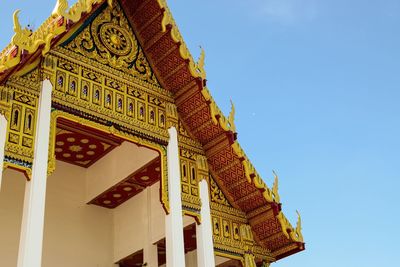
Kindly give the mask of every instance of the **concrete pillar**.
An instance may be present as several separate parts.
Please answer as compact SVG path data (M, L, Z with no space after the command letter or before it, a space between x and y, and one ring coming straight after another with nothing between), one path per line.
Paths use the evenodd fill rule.
M7 127L7 121L4 115L0 114L0 190L1 192L2 178L3 170L4 156L4 152L6 139Z
M152 233L152 221L151 223L152 217L152 211L151 202L152 198L151 189L149 186L146 190L147 196L147 226L146 224L147 229L146 244L144 245L143 252L144 256L143 261L146 265L147 267L158 266L158 256L157 245L153 244L152 241L153 234ZM155 196L153 197L159 197L157 196L159 195Z
M201 215L201 224L196 224L196 231L197 253L197 257L198 267L204 267L215 266L214 249L212 237L213 235L212 230L210 209L209 194L208 185L207 181L204 179L199 182L199 189L201 202L202 204L200 213Z
M52 86L49 80L42 81L42 88L39 101L38 118L37 117L33 165L32 172L32 180L26 183L25 192L23 213L18 259L18 267L41 267L42 248L45 204L48 156L50 124L51 106L51 98Z
M170 208L170 213L166 217L166 267L185 267L185 254L184 249L183 228L182 209L181 192L180 169L179 152L176 128L172 127L168 129L170 140L167 148L168 178L168 189Z

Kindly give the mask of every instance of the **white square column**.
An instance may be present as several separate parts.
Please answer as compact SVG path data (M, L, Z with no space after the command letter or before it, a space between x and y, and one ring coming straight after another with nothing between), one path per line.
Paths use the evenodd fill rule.
M168 189L170 209L170 213L166 217L166 267L185 267L185 253L184 249L183 226L182 210L181 191L180 165L177 132L174 126L168 129L170 140L167 148L168 180Z
M43 235L46 188L49 142L51 107L51 102L52 86L49 80L42 81L42 89L40 94L38 116L36 126L36 132L31 181L26 183L24 200L23 215L21 229L21 233L18 258L18 267L41 267Z
M197 257L198 267L204 267L215 266L214 249L212 237L213 237L211 222L211 220L209 194L208 184L206 180L202 179L199 183L200 198L202 203L200 212L201 216L201 224L196 224L196 231L197 253Z
M5 145L6 141L7 125L7 121L4 115L2 114L0 114L0 190L1 192L2 178L3 171L4 155Z
M158 251L157 244L153 244L152 241L153 234L152 231L152 212L151 201L152 199L151 188L149 187L144 190L146 190L147 198L146 202L147 202L147 226L146 244L144 245L143 252L143 263L146 264L145 266L149 267L154 266L158 267ZM153 197L159 197L157 196L159 195L155 196Z

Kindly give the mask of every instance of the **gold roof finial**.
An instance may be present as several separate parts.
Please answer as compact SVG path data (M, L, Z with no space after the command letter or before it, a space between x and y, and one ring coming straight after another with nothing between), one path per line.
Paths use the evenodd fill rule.
M69 5L67 0L57 0L57 2L52 12L52 16L55 17L61 16L65 16L67 10Z
M295 231L299 242L303 242L304 241L302 233L301 219L301 215L300 215L299 211L296 210L296 212L298 216L297 224L296 227Z
M13 14L13 21L14 25L13 29L15 33L11 41L12 45L14 45L18 46L22 49L24 48L24 44L26 44L29 40L29 36L31 35L31 31L30 30L26 28L22 28L20 23L19 20L19 16L20 10L16 10Z
M274 179L273 187L272 188L272 192L274 196L275 202L280 203L280 198L278 190L278 176L275 171L273 171Z
M231 109L228 119L228 121L231 131L235 133L236 131L236 127L234 122L235 112L235 107L233 102L231 98L230 103L231 101Z
M199 75L202 79L205 79L206 77L206 73L204 68L205 66L205 50L200 45L201 52L198 60L196 64L196 69Z

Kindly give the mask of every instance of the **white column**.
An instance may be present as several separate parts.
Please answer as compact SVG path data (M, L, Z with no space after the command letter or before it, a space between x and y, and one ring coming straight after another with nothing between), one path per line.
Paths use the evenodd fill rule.
M185 256L184 249L183 228L182 209L181 196L181 190L179 152L176 128L172 127L168 129L170 140L167 148L168 178L168 187L169 195L170 213L166 217L166 267L185 267Z
M18 267L40 267L41 265L43 234L45 202L48 155L50 126L51 104L51 98L52 86L48 79L42 82L42 88L39 101L38 118L37 117L33 165L32 172L32 180L26 183L25 192L23 214L21 229L21 233L18 258Z
M6 139L7 127L7 121L4 115L0 114L0 190L1 192L2 178L3 170L4 156L4 152Z
M152 243L153 236L152 231L152 214L151 201L152 199L151 188L149 187L146 188L147 194L147 201L146 199L147 205L147 229L146 244L144 245L143 252L144 255L143 262L147 264L146 266L149 267L153 266L157 267L158 265L158 255L157 246Z
M196 231L197 253L197 257L198 267L204 267L215 266L214 249L212 237L213 236L212 231L211 218L210 209L209 194L208 185L207 181L204 179L199 182L199 188L201 203L202 203L200 212L201 216L201 224L196 224Z

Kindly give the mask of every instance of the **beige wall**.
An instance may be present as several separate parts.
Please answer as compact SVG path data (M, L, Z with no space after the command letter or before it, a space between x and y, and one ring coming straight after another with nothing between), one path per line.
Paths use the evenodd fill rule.
M159 183L157 183L146 189L137 195L119 206L113 210L114 216L114 261L116 262L143 248L146 243L154 243L165 237L165 214L162 208L159 198Z
M120 146L116 147L105 156L99 160L87 169L86 180L87 178L87 195L86 202L88 202L109 188L121 181L158 156L158 153L145 147L140 147L133 143L127 142L123 142Z
M25 184L26 178L22 173L10 169L6 169L3 174L3 179L0 194L0 266L16 266L17 264L18 249L21 223Z
M136 170L156 157L157 152L125 142L91 167L87 169L58 161L54 172L47 181L42 267L111 267L119 260L143 248L146 242L154 243L165 237L165 214L160 202L159 183L155 184L113 210L85 204L90 200L129 175ZM26 179L21 173L7 169L3 176L3 185L0 194L0 266L16 266L18 253L19 236L21 223L23 202Z
M113 222L111 210L92 205L86 205L85 169L73 165L58 161L56 169L52 176L48 177L46 200L43 253L43 267L90 267L113 267L112 250L113 246L112 231Z

